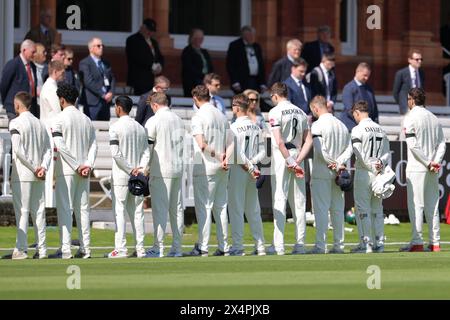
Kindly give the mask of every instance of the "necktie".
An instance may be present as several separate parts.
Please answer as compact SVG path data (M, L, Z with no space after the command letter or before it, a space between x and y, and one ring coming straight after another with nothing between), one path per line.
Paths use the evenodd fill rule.
M420 88L419 77L419 75L416 69L415 71L415 86L416 88Z
M217 102L214 96L212 98L213 105L217 108L218 108Z
M302 82L299 82L299 87L303 98L306 104L307 101L307 98L304 86Z
M101 60L98 60L98 68L100 72L102 75L103 77L104 75L104 70Z
M27 63L26 66L27 73L28 79L29 80L30 92L33 97L35 97L35 83L32 74L31 68L29 63Z
M332 70L328 71L327 70L328 80L328 84L327 88L328 92L327 92L330 97L333 89L333 85L334 75L331 71Z

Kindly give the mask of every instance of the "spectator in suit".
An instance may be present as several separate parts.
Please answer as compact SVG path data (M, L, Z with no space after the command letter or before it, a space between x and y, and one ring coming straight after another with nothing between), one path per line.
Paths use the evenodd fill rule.
M203 84L204 75L213 72L213 67L209 53L206 49L201 48L204 38L204 32L200 29L192 29L189 35L188 44L183 50L181 60L182 58L182 79L184 96L189 97L191 96L191 91L195 86Z
M277 82L281 82L285 80L290 76L291 72L291 68L294 61L299 59L301 55L302 49L302 44L300 40L296 39L292 39L287 42L286 46L287 50L287 55L274 63L268 82L268 86L270 87Z
M374 122L378 123L378 109L373 89L367 84L371 73L371 69L368 63L362 62L357 66L354 79L345 85L342 95L344 110L341 115L341 120L347 127L351 131L356 124L352 114L352 107L355 102L362 100L367 102L369 107L369 116Z
M164 63L164 58L160 51L158 42L153 37L156 31L156 23L153 19L147 18L143 22L138 32L128 37L126 41L126 51L128 67L127 85L133 87L135 95L141 95L151 90L154 85L155 76L161 74Z
M261 92L266 90L265 81L265 77L264 62L260 45L255 42L255 29L250 26L244 26L241 30L241 37L238 39L230 43L227 53L226 62L227 71L230 79L231 87L234 93L238 94L247 89L259 90Z
M322 61L319 66L314 68L309 75L309 82L311 90L311 96L314 97L317 95L320 95L326 98L327 102L327 106L329 113L333 113L333 107L337 97L337 82L335 73L334 69L335 65L335 58L334 54L325 53L322 57Z
M396 72L393 88L393 94L395 101L399 104L399 108L400 114L405 114L408 110L408 103L407 99L409 90L413 88L424 88L424 73L421 67L423 59L421 51L417 49L410 49L408 55L408 60L409 64L407 67L403 68Z
M34 63L36 67L36 71L37 93L37 102L39 105L39 99L41 90L44 83L43 78L43 71L47 64L46 60L47 58L47 53L44 45L40 43L36 43L36 52L34 56L33 57L33 63Z
M307 72L308 73L320 64L324 54L334 54L335 50L330 41L331 35L331 31L330 27L325 25L326 26L320 26L317 31L318 37L317 41L309 42L305 43L302 53L302 57L307 61L309 66Z
M40 13L40 23L38 26L34 27L26 34L25 39L29 39L37 43L42 43L46 50L49 55L52 44L60 44L60 37L55 28L51 27L51 23L53 15L51 9L42 9ZM49 60L50 58L48 55L47 57Z
M89 116L91 120L97 120L110 121L110 107L113 97L115 85L115 81L110 64L106 61L102 59L104 47L101 38L93 38L89 41L88 46L90 55L79 62L79 69L80 77L82 84L82 94L80 98L80 102L84 107L85 113Z
M50 51L50 55L51 57L50 61L59 61L63 63L64 63L65 55L65 51L66 49L64 45L54 44L51 47ZM43 69L42 73L42 77L44 82L44 84L47 79L49 75L48 64L46 64Z
M37 82L36 67L32 61L33 57L36 52L36 44L31 40L27 39L22 42L20 48L20 54L13 59L7 62L3 69L0 84L0 92L4 108L6 109L7 115L9 120L15 119L16 115L14 108L14 97L18 92L23 91L29 93L32 97L32 104L30 108L30 112L39 119L39 110L37 106Z
M148 106L148 98L152 93L157 92L161 92L167 94L167 92L170 88L170 81L167 77L163 76L159 76L155 78L154 87L148 92L142 95L141 96L138 103L136 115L135 120L143 126L145 127L147 120L154 115L154 113L149 104ZM171 100L169 96L167 96L169 101L169 107L171 104Z
M73 68L74 52L72 49L66 47L65 52L64 62L65 70L63 82L75 86L78 91L80 91L80 85L78 75Z
M210 74L205 75L203 83L208 89L210 94L211 100L210 98L210 103L218 109L224 114L226 114L226 109L224 100L217 94L219 93L221 86L221 79L219 75L214 73L210 73ZM199 109L194 103L193 108L194 111L198 111Z
M304 111L308 115L312 113L309 107L309 103L311 99L311 92L308 85L305 80L305 78L307 67L307 63L304 59L300 58L294 62L291 68L291 75L283 81L287 85L288 91L288 99L291 103L295 105Z

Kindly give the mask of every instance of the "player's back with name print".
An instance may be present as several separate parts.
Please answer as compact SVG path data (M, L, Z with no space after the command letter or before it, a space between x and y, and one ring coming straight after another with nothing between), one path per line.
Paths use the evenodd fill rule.
M361 142L362 146L361 150L362 154L366 157L379 159L382 155L383 150L383 145L386 135L384 131L381 126L376 123L369 118L367 118L360 122L361 123L352 130L356 131L352 134L352 141L356 136Z
M281 134L284 142L287 143L291 143L298 147L300 146L303 140L303 131L307 129L307 117L303 110L302 110L288 101L286 101L279 104L269 112L269 120L271 127L279 126L281 130Z
M239 151L246 155L247 159L251 159L256 156L259 152L260 144L260 139L262 139L262 130L247 117L242 117L237 119L231 126L231 130L233 131L235 142L235 152Z

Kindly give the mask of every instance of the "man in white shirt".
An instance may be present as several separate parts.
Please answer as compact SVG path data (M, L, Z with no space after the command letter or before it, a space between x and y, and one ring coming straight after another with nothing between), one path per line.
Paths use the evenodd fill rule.
M307 253L320 254L327 253L326 242L328 227L328 215L330 215L334 236L334 246L328 253L344 253L344 193L335 181L337 176L341 170L345 170L347 161L349 160L352 154L352 147L348 130L342 122L329 113L326 99L322 96L316 96L311 102L310 106L313 114L318 120L312 124L311 131L313 139L314 153L311 185L312 203L313 212L315 216L316 230L316 240L315 247Z
M359 101L354 104L352 110L353 116L358 125L353 128L351 134L353 149L356 159L355 168L354 185L353 189L356 213L360 217L357 221L360 240L361 245L353 249L352 252L357 253L384 252L384 216L382 203L382 199L374 195L372 188L372 183L378 174L382 173L384 168L389 164L390 160L389 140L382 128L369 117L369 109L366 101Z
M211 224L211 216L213 213L216 224L217 232L218 248L214 255L220 256L229 255L227 240L228 231L227 202L228 165L226 161L226 149L232 142L232 136L227 118L219 110L210 103L210 92L204 85L198 85L191 91L195 105L200 109L191 120L191 133L195 139L194 146L194 162L193 173L194 195L196 214L199 230L198 241L190 254L194 256L207 256Z
M266 154L263 133L261 129L248 118L247 113L249 105L249 100L247 96L243 94L238 94L232 98L232 107L233 113L237 118L235 122L231 125L231 129L234 135L234 144L229 148L232 148L233 155L230 168L230 178L228 184L228 192L229 198L228 205L232 234L233 245L230 251L230 255L235 256L245 256L243 243L244 225L244 212L250 227L255 244L254 254L261 255L265 255L264 238L262 221L260 211L258 206L259 202L258 193L255 183L260 174L257 164L263 160Z
M422 230L423 226L423 215L425 215L429 231L429 240L428 251L440 251L440 220L438 208L439 202L439 173L441 165L446 149L446 145L442 127L436 116L425 108L425 102L426 98L424 90L420 88L412 88L408 94L408 106L410 111L406 115L404 121L404 130L408 151L408 160L406 169L407 187L408 209L409 216L412 228L412 239L410 244L400 249L400 251L416 252L417 251L424 251Z
M311 96L314 97L317 95L323 95L327 100L327 106L330 113L333 113L333 106L336 101L337 97L337 82L335 73L334 69L335 65L335 58L334 54L324 53L320 65L314 68L307 76L310 86L311 92Z
M79 111L74 105L78 97L78 91L74 86L64 83L59 85L57 92L62 110L55 119L52 125L52 131L53 141L59 155L55 165L56 185L56 203L62 248L55 256L57 258L68 259L72 258L71 249L72 214L74 212L77 223L80 243L80 248L75 256L86 259L91 257L90 246L90 223L89 210L90 175L96 158L97 146L95 139L95 130L89 118Z
M65 68L62 62L55 60L48 63L49 76L42 87L40 99L40 119L45 125L50 138L52 153L52 160L48 171L46 175L45 186L45 203L47 208L55 208L53 187L54 173L54 163L53 159L57 156L54 150L54 146L51 137L51 124L56 115L62 111L59 103L59 99L56 93L57 92L58 82L62 81L64 77Z
M17 231L16 246L12 255L12 260L27 259L27 233L29 222L29 215L31 215L37 236L38 241L36 251L34 258L42 259L47 257L46 238L46 231L44 197L44 183L45 175L51 158L49 140L45 128L40 121L29 112L32 102L32 97L27 92L20 92L15 95L14 102L14 107L18 117L10 121L9 128L11 134L12 150L12 169L11 182L14 208L16 219Z
M181 192L183 169L183 155L185 135L186 134L183 121L180 117L170 110L168 106L169 101L167 96L164 93L158 92L150 95L148 102L152 109L155 115L148 120L145 126L148 134L148 142L152 150L150 154L150 191L152 199L152 210L154 229L154 245L147 253L146 257L164 257L164 246L163 242L168 218L169 216L173 239L172 247L168 255L170 257L182 257L182 237L184 226L184 212L182 204L182 196Z
M286 202L288 201L293 213L295 228L295 244L291 254L305 254L306 216L306 189L304 177L304 167L303 160L307 157L312 145L312 140L306 114L298 107L287 100L288 90L286 84L277 82L271 88L271 98L275 107L269 111L269 120L271 131L272 150L271 171L271 178L274 224L274 233L273 244L268 250L269 254L285 255L284 242L284 231L286 220Z
M137 175L144 172L148 165L149 159L149 151L147 137L145 130L141 125L129 116L129 114L133 106L132 100L126 96L118 96L115 101L115 112L119 120L112 125L109 130L110 142L110 147L113 160L112 175L112 186L111 190L113 211L115 216L116 227L115 232L115 249L108 254L108 258L126 258L128 255L126 243L126 227L125 214L128 214L134 232L136 251L136 257L141 258L145 257L144 240L144 211L143 206L144 196L133 196L128 189L128 182L131 175Z

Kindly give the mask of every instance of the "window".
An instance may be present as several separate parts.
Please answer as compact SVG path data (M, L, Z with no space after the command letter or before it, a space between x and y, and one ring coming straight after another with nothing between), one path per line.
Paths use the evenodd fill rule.
M20 28L20 13L21 1L19 0L14 0L14 28Z
M245 25L251 24L251 0L230 0L226 1L220 0L170 0L169 29L171 36L174 40L174 45L176 49L183 49L187 44L188 35L191 29L195 27L200 28L205 32L205 39L202 47L211 50L222 51L226 51L230 42L236 39L240 32L240 28Z
M23 41L26 34L30 28L30 0L14 0L14 43L20 43Z
M124 47L127 37L133 33L138 31L141 24L142 24L143 0L98 0L94 1L82 0L57 0L57 26L58 30L62 35L63 43L67 45L86 45L91 38L95 36L101 38L106 47ZM66 10L68 5L79 4L81 11L81 30L67 30L66 25L66 20L68 16Z
M115 0L98 0L94 1L82 0L57 0L57 7L56 24L58 29L67 30L66 23L69 14L66 13L67 8L71 5L76 5L80 7L81 11L81 29L85 31L102 31L125 32L131 32L131 8L132 4L131 1ZM105 14L98 14L102 12Z
M342 52L340 52L344 55L356 55L357 51L357 0L341 0L340 5L340 37Z
M217 0L170 0L169 28L169 32L176 34L188 34L193 27L201 28L207 35L221 36L238 35L240 28L240 0L231 0L227 1Z

